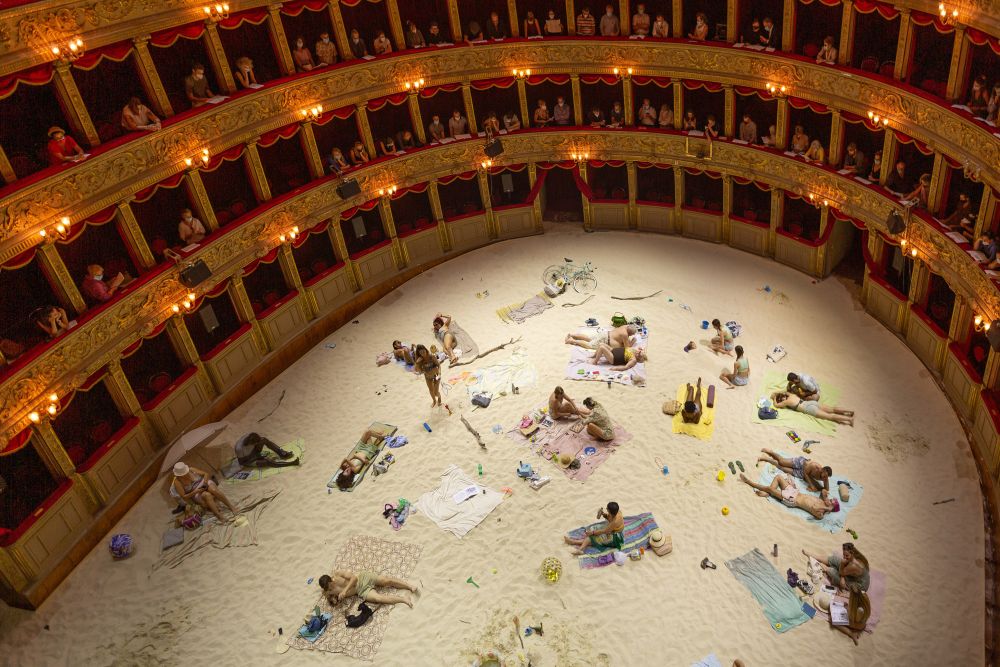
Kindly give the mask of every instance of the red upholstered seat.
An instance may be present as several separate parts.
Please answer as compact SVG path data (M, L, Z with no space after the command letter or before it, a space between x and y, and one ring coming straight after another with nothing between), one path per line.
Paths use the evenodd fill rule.
M786 230L791 234L797 236L801 236L803 231L803 227L800 223L794 222L790 222L786 224Z
M600 186L592 188L593 196L597 199L607 199L607 190Z
M744 216L747 220L756 221L756 211L752 209L748 208L744 210Z
M148 403L155 397L149 390L142 388L134 389L134 391L136 398L140 405L144 405Z
M114 432L111 423L106 420L100 420L91 424L89 435L91 443L98 446L110 439Z
M617 200L622 200L627 199L627 195L625 189L620 187L618 187L613 190L611 194L611 198Z
M223 209L216 212L216 218L220 226L224 226L232 220L234 216L228 209Z
M860 67L861 71L876 72L878 69L878 59L872 56L866 56L862 61Z
M674 196L671 194L663 194L660 198L661 203L674 204Z
M312 279L315 275L313 271L307 267L299 267L299 276L302 281L306 282Z
M164 254L164 252L169 246L166 240L161 237L157 237L152 240L150 244L150 248L153 253L158 256L162 257Z
M802 50L803 55L809 58L814 58L818 55L819 51L819 47L815 44L810 42L804 45Z
M265 310L265 305L260 301L256 300L252 300L251 305L252 309L255 314L259 314Z
M894 73L895 65L894 60L890 60L882 63L878 69L878 73L883 76L892 77Z
M166 389L172 383L172 378L170 374L164 371L161 371L150 376L147 385L153 394L157 395Z
M405 222L400 222L398 226L398 233L402 234L407 233L413 229L413 224L407 221Z
M104 261L104 268L107 275L111 276L115 276L119 273L129 273L130 269L128 263L122 257L113 257Z
M463 213L471 213L476 211L477 207L475 203L471 202L467 202L462 206Z
M239 217L246 213L247 209L247 203L241 200L237 200L232 202L229 209L232 214L234 218Z
M318 259L313 261L310 267L313 273L317 275L321 273L327 269L328 265L326 261L321 259Z
M697 208L705 208L705 200L701 197L694 197L691 202L691 206Z
M457 214L457 210L453 207L450 206L443 208L443 214L446 219L455 217Z
M982 345L978 344L974 344L972 348L972 356L976 364L977 363L981 363L985 361L988 353L986 347Z
M722 209L721 203L715 201L711 201L706 204L706 209L712 211L721 211Z

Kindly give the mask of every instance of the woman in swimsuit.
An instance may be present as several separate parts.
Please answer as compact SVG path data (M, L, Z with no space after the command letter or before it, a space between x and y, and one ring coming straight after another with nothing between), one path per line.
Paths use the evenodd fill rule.
M712 350L717 354L722 353L731 355L734 347L733 336L728 327L723 327L719 319L712 319L712 325L718 334L710 340Z
M440 385L441 375L441 368L440 363L435 356L430 353L424 345L417 345L415 349L414 374L423 374L429 391L432 398L432 407L441 405Z
M343 570L335 570L332 577L326 574L319 578L318 582L331 605L335 605L351 596L356 595L365 601L375 604L394 604L403 603L412 608L413 602L400 596L390 595L379 593L373 590L376 587L388 587L410 591L415 594L419 593L417 587L400 579L381 575L367 570L361 570L354 572Z
M182 500L196 503L206 508L214 514L220 523L225 522L216 501L220 500L227 506L234 516L238 513L237 510L206 472L199 469L193 468L182 462L174 464L173 470L175 478L172 483L174 490Z
M588 434L596 439L607 441L611 441L614 437L613 426L605 408L591 397L587 397L583 402L584 406L590 410L590 414L571 428L575 432L579 433L585 426Z
M784 392L777 392L770 395L775 407L790 409L818 418L854 427L854 412L834 406L822 404L817 401L804 401L795 395Z
M744 348L738 344L735 348L736 358L732 373L722 372L720 379L728 385L727 389L731 389L739 386L744 386L748 384L749 372L749 362L744 356Z
M613 364L610 370L617 371L623 371L628 370L635 366L636 364L647 360L647 356L644 348L634 347L612 347L608 344L602 343L598 347L593 358L593 363L597 364L608 363Z
M342 461L339 474L336 481L337 485L340 489L350 489L354 484L355 476L377 456L380 451L384 436L380 433L369 430L365 432L360 441L354 448L349 456Z
M448 357L451 364L458 363L459 356L456 352L457 342L455 336L451 333L450 328L452 321L452 317L438 312L433 321L433 328L435 336L442 344L444 350Z

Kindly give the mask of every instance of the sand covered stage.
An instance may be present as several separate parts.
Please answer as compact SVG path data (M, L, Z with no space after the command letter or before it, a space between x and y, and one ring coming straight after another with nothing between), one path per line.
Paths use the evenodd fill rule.
M511 618L517 613L522 627L544 622L545 636L523 638L534 665L689 665L714 652L727 667L737 656L750 665L804 665L821 658L838 665L981 665L984 653L983 509L976 471L962 428L945 397L915 355L864 311L837 278L817 283L796 271L736 250L681 238L621 233L585 234L555 226L539 237L502 243L456 258L403 285L324 341L228 417L231 426L206 448L205 458L222 459L238 436L254 429L282 444L302 440L303 465L266 479L223 487L232 497L267 490L280 491L257 520L258 546L199 551L175 568L153 569L170 512L158 486L150 490L112 532L131 532L138 546L132 559L112 563L105 547L96 548L35 614L3 608L0 617L0 663L7 665L275 665L366 664L344 655L295 649L276 655L277 629L293 634L319 595L315 582L356 534L416 545L420 555L408 577L424 588L413 609L393 608L373 665L469 665L475 648L499 647L518 666ZM846 519L873 568L889 577L881 622L857 647L818 617L781 635L771 628L757 603L723 564L758 547L783 576L788 567L806 573L801 549L827 554L852 538L845 532L830 533L753 492L729 473L726 463L739 458L756 481L755 461L762 447L799 454L782 429L751 421L768 370L804 370L841 394L837 402L857 411L855 428L838 426L834 435L801 432L818 441L810 456L864 486L864 496ZM374 358L395 339L431 344L430 321L437 310L453 315L483 350L520 335L521 343L457 370L473 371L521 356L537 372L538 383L472 412L461 385L443 397L456 414L432 408L424 380L393 365L376 368ZM515 425L559 383L578 401L592 394L632 436L581 484L492 428ZM650 328L647 387L564 380L569 352L562 338L593 315L604 323L615 310L645 317ZM626 516L650 512L673 541L673 554L595 569L579 569L561 538L567 531L592 521L597 507L617 500ZM415 499L438 486L442 472L452 463L493 489L514 492L461 540L416 514L397 533L382 516L383 504ZM599 280L597 295L581 308L560 307L581 300L572 291L520 326L501 322L495 310L538 294L542 269L566 257L595 263ZM367 477L353 493L327 492L326 483L357 438L374 421L395 425L410 439L386 474ZM718 387L713 436L709 442L673 432L660 404L699 375ZM733 362L706 351L700 322L716 318L740 321L751 369L750 386L726 392L716 377ZM529 461L553 480L537 492L515 477L518 459ZM561 558L564 575L554 585L542 579L538 567L547 555ZM481 450L458 418L460 410L485 438L487 451ZM764 360L773 344L783 344L789 355L777 365ZM612 301L609 296L644 295L664 291L645 301ZM706 556L718 565L717 571L698 567ZM765 283L788 298L758 291ZM681 350L690 339L700 344L692 353Z

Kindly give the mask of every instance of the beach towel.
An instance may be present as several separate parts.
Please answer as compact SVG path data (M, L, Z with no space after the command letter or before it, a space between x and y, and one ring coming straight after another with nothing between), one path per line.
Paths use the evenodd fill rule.
M672 417L672 432L676 434L686 434L704 440L710 440L714 430L715 407L706 407L708 387L703 384L701 400L703 410L701 419L699 423L685 423L680 410ZM678 386L676 400L683 405L686 399L687 391L687 383ZM719 393L717 389L716 396L717 402Z
M549 461L549 465L560 469L569 479L585 482L593 472L614 453L618 446L631 440L633 436L619 424L613 420L614 438L610 441L598 441L585 432L575 433L571 428L578 420L561 419L556 421L550 426L541 426L533 435L534 439L524 436L519 429L519 423L508 431L508 437L519 443L528 445L532 452ZM568 454L580 461L580 467L575 469L567 467L563 468L556 463L561 454ZM553 455L557 461L552 461Z
M658 528L652 513L647 512L637 515L624 517L625 527L623 533L624 543L620 551L627 552L642 547L648 550L649 538L649 533ZM608 553L612 549L587 546L583 555L577 557L581 569L594 569L610 563L601 561L601 555ZM586 530L591 529L603 528L607 523L602 521L577 528L568 533L569 538L578 540L583 538Z
M480 487L480 493L460 503L455 503L454 495L470 486L478 486L476 480L466 474L455 465L451 465L441 474L441 484L435 489L422 494L413 505L414 512L424 515L443 529L460 538L465 535L485 519L504 499L503 494L488 488Z
M540 314L553 307L552 300L543 292L523 302L513 304L500 308L496 312L500 319L506 323L516 324L520 324L529 318Z
M297 469L302 466L262 467L252 466L242 467L235 456L223 466L224 471L227 467L237 471L226 479L227 484L237 484L250 481L258 481L291 470ZM294 458L298 458L304 464L304 440L300 438L292 442L284 444L282 448L294 454ZM265 450L265 454L271 458L275 458L272 452Z
M690 667L723 667L717 656L713 653L712 653L696 663L692 663Z
M186 540L181 546L162 552L159 559L152 567L153 572L163 567L172 569L203 549L209 547L220 548L253 546L258 544L258 523L261 515L279 493L277 490L254 490L245 496L232 500L239 513L237 518L221 525L210 514L205 517L202 526L190 532Z
M839 476L834 476L830 482L830 498L837 498L840 503L840 511L826 514L823 519L818 520L804 510L789 507L772 497L768 497L772 502L810 523L831 533L836 533L844 531L848 513L858 504L863 493L863 486L858 482ZM773 464L765 464L758 475L758 484L769 485L779 471ZM850 499L847 503L840 501L836 481L841 479L851 484ZM818 497L819 493L811 492L806 490L806 483L801 479L791 476L800 492ZM783 458L794 458L794 455L782 452L778 452Z
M332 606L320 591L319 598L309 609L319 606L321 613L329 613L333 616L325 632L313 642L301 637L295 636L289 638L286 644L296 649L343 653L357 659L373 661L378 651L389 626L389 616L396 605L374 605L374 614L369 622L358 628L345 627L345 615L352 612L358 601L356 596ZM363 535L352 537L337 556L329 570L366 570L382 575L405 579L412 575L421 556L422 548L418 545L385 540L372 536ZM398 593L394 590L375 587L376 591L382 593ZM411 595L405 591L400 595Z
M375 461L382 453L386 445L386 441L384 438L376 455L369 460L356 475L353 483L351 487L344 489L339 489L336 483L342 470L338 467L337 471L330 479L327 484L327 488L338 488L339 490L347 492L353 491L363 480L368 470ZM397 430L397 426L379 422L374 422L368 427L367 431L378 432L386 436L393 436ZM353 452L356 447L362 443L358 440L348 453Z
M887 573L880 571L870 570L870 584L867 592L871 607L871 611L864 632L869 634L873 633L880 620L885 601L887 589ZM847 606L849 602L849 596L839 593L833 596ZM817 615L829 622L829 614L817 608Z
M610 382L633 386L632 375L637 374L646 379L645 362L639 362L628 371L610 371L611 364L594 364L592 360L594 355L594 351L576 346L570 346L570 359L565 372L565 377L572 380ZM640 331L636 338L636 347L648 347L648 335L644 337ZM588 331L595 333L600 329L593 328Z
M747 588L761 607L772 628L779 633L783 633L809 620L809 616L802 610L802 602L784 578L757 548L756 548L742 556L725 562L726 566L737 580Z
M488 394L494 399L503 394L511 394L513 385L519 388L534 386L538 381L538 370L530 363L524 351L518 347L513 350L509 359L489 366L477 371L465 373L449 378L445 385L450 387L460 383L464 383L470 399L477 394Z
M800 412L782 408L777 410L778 418L770 420L763 420L758 417L756 403L753 407L752 421L778 427L785 431L792 430L817 434L826 435L833 435L836 430L836 424L831 421L819 419ZM782 372L775 370L767 370L764 379L765 384L761 397L769 398L772 393L778 391L785 391L787 387L787 372ZM821 403L835 405L840 396L839 390L824 383L821 388Z

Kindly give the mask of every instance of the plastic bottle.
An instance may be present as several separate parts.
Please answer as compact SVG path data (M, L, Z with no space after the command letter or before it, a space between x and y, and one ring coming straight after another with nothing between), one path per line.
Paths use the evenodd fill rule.
M481 476L483 475L483 468L481 463L477 465L478 471L478 475Z
M432 430L428 423L424 422L423 425L423 426L427 432L432 432Z

